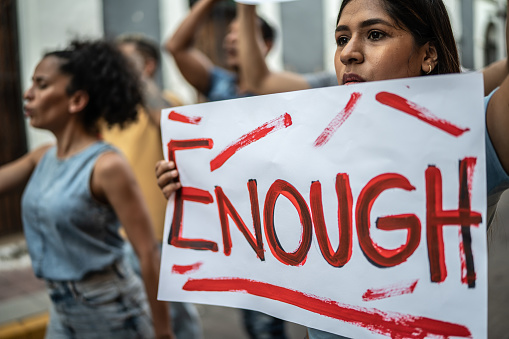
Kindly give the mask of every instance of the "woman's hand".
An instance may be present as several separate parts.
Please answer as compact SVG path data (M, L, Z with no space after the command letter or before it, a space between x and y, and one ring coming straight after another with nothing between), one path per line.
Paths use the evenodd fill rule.
M155 167L157 182L162 192L167 199L176 191L181 188L181 184L178 178L178 172L176 168L175 163L162 160L157 162Z

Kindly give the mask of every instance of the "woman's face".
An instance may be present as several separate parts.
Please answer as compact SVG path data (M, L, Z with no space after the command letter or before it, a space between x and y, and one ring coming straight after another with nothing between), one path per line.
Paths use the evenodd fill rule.
M367 81L373 81L420 76L426 54L426 45L420 47L416 45L415 41L411 33L397 26L396 22L390 17L382 6L381 0L352 0L344 9L337 26L335 35L337 46L335 57L335 66L336 74L339 85L350 84Z
M48 56L41 60L34 72L32 79L32 86L23 94L26 101L25 107L25 115L30 118L30 123L33 127L42 128L50 130L60 127L66 122L69 115L68 107L70 98L66 92L66 89L70 81L70 76L59 72L60 59L54 56Z

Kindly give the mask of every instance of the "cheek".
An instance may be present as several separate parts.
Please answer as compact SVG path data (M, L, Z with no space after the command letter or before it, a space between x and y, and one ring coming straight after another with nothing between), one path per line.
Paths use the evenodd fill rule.
M408 67L408 57L407 53L402 53L402 51L396 47L397 48L393 48L385 50L384 53L379 54L373 61L373 70L375 74L376 80L383 80L390 79L399 78L406 75Z
M39 103L39 109L41 112L45 112L52 115L57 114L62 111L66 111L68 107L67 106L68 102L66 96L61 93L52 93L41 97Z
M344 65L343 64L341 61L340 56L340 51L338 50L336 50L334 57L334 66L336 71L336 75L339 76L339 74L341 71Z

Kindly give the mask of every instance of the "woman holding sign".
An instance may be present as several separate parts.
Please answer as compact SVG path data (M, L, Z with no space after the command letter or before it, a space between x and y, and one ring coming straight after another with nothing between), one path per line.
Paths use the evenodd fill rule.
M424 0L415 1L361 0L344 0L341 6L336 31L337 51L334 59L337 79L340 85L369 81L375 81L437 74L460 73L460 65L456 45L446 9L442 1ZM509 105L503 97L504 91L509 91L509 81L506 77L509 72L508 60L503 60L484 69L486 94L493 94L487 97L487 128L489 137L487 141L488 162L489 218L491 224L497 203L503 190L509 186L509 178L506 172L509 168L509 137L504 131L509 121L504 105ZM251 79L264 74L262 83L272 86L267 93L284 91L285 84L294 81L283 73L273 73L268 70L263 60L251 63L252 67L244 67L245 74L244 79ZM160 187L167 198L181 185L174 180L179 176L173 164L159 162L155 168ZM240 36L249 38L249 21L255 10L255 6L239 5ZM241 54L257 57L256 46L247 39L239 39L240 61L248 59ZM252 89L256 87L253 83L261 84L259 79L251 82ZM490 91L498 85L502 86L495 92ZM266 72L259 72L261 66ZM250 38L256 39L253 33Z
M460 73L460 65L456 45L446 9L441 0L344 0L340 8L335 33L337 48L334 60L336 74L339 85L351 85L362 82L442 74ZM491 222L501 193L509 187L509 135L506 131L509 127L509 86L508 67L506 62L498 63L506 76L499 80L500 87L485 99L487 132L486 139L486 153L488 200L488 226ZM159 162L156 166L156 176L165 196L169 197L181 185L176 181L178 174L173 163ZM312 329L308 329L310 339L329 338L343 338L340 336ZM242 11L251 11L255 8L239 5L241 18Z
M126 160L111 146L101 141L98 135L98 121L103 118L109 125L122 124L136 119L137 106L142 101L138 78L125 58L114 45L101 41L86 42L74 41L67 49L47 53L36 67L32 78L33 84L24 94L26 113L33 127L49 130L56 137L56 146L43 146L0 168L0 194L21 185L26 185L22 201L24 231L35 275L45 281L52 303L46 337L51 338L174 338L170 325L166 303L156 301L160 257L147 210L133 173ZM145 286L124 260L123 240L118 231L121 222L140 259Z

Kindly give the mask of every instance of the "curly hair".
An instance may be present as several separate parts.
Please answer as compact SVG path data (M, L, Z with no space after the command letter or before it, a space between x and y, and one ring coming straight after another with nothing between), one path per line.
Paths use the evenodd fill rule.
M142 103L141 87L139 78L126 59L118 49L114 43L105 40L85 41L73 40L67 48L63 50L46 53L44 57L52 56L61 59L60 71L71 76L71 80L66 90L69 96L79 90L85 91L89 95L89 100L83 112L83 124L88 131L96 132L98 120L102 117L109 126L118 124L122 127L127 123L137 119L137 106Z

